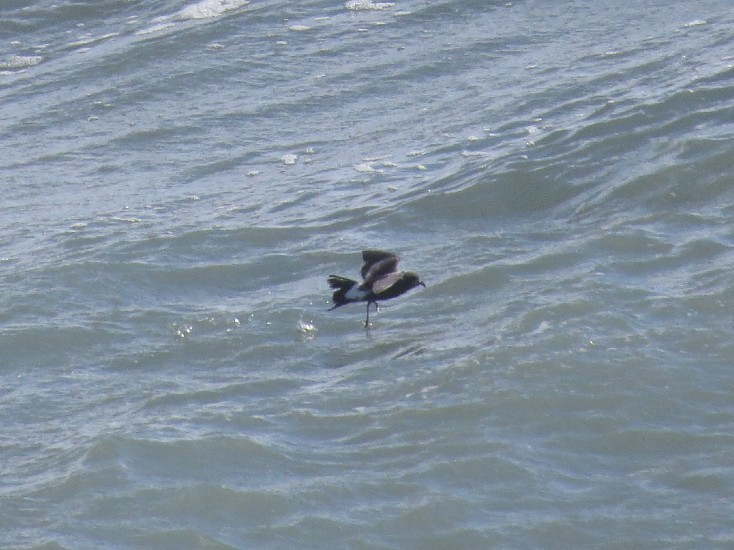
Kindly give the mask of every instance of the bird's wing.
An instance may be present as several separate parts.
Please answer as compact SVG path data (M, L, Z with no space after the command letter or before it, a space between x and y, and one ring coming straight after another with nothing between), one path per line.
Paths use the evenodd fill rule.
M373 294L378 295L384 292L394 285L403 276L403 272L391 272L376 280L373 284L371 289Z
M376 250L366 250L362 252L363 259L365 263L361 270L361 274L366 283L368 279L374 280L378 277L396 270L399 257L393 253Z
M397 266L397 257L390 257L378 262L370 267L365 276L364 285L370 287L381 278L396 272Z

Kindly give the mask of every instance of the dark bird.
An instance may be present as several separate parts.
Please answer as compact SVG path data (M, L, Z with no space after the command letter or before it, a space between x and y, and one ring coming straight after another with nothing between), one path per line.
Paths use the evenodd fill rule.
M332 300L334 305L329 311L351 302L367 301L367 315L364 327L369 327L369 317L370 305L374 303L377 311L378 307L377 302L396 297L419 285L426 287L417 273L397 271L399 257L393 253L376 250L366 250L362 252L364 263L361 273L363 280L361 284L354 280L336 275L330 275L327 282L331 288L337 290L333 293Z

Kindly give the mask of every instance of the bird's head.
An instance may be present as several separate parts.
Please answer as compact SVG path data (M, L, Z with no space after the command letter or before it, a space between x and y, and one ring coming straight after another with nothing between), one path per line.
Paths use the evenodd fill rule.
M426 287L425 283L423 282L418 274L411 272L405 272L404 279L409 283L409 288L413 288L417 286L421 286Z

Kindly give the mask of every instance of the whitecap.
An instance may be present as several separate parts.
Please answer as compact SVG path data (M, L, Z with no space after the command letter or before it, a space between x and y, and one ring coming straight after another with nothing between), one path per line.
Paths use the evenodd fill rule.
M194 4L187 6L177 13L177 17L183 19L202 19L216 17L220 16L225 13L239 8L249 4L249 0L202 0Z
M354 166L354 168L357 172L364 173L374 173L378 171L368 162L363 162Z
M4 59L0 60L0 69L19 69L40 64L43 60L43 56L24 56L14 55L16 56L11 56Z
M384 10L392 8L395 4L391 2L374 2L371 0L350 0L345 3L345 7L350 10L356 10L354 11L365 10Z

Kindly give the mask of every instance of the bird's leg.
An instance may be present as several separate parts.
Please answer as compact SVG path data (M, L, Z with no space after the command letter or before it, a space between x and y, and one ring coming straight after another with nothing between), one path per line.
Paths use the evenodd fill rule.
M368 328L369 326L369 315L370 303L371 302L367 301L367 314L365 324L365 328Z

